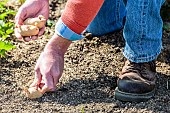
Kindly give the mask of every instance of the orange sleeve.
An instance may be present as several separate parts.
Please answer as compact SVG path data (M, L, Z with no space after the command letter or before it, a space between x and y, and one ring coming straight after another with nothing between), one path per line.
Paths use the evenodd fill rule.
M62 20L64 24L68 27L73 31L78 34L79 34L86 29L86 28L95 17L96 16L104 1L105 0L68 0L66 4L66 5L65 9L61 17Z

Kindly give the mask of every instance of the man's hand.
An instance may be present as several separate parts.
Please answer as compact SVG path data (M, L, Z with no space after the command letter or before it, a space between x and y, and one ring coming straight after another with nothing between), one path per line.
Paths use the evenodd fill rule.
M20 33L19 34L17 26L23 25L24 20L28 19L26 18L32 18L40 16L38 15L43 15L46 19L47 21L49 14L49 1L47 0L27 0L19 9L18 13L16 14L15 21L16 26L15 30L15 34L18 39L22 39L24 38L25 41L30 41L32 38L32 40L36 40L38 37L39 36L43 34L44 33L45 25L44 27L40 29L38 36L27 37L22 37Z
M64 55L67 49L71 43L72 42L68 40L63 38L56 35L55 34L47 44L44 50L44 52L42 52L37 62L35 69L35 77L34 81L31 85L30 87L40 87L42 93L44 93L48 91L54 91L59 80L62 74L64 66Z

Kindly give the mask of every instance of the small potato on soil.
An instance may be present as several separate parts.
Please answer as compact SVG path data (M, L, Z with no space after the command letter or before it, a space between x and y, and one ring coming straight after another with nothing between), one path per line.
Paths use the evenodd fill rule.
M45 25L46 21L45 17L41 15L37 16L39 17L33 18L28 18L24 21L24 25L32 25L36 26L40 29L41 28Z
M31 25L23 25L19 26L18 32L23 36L31 36L36 35L40 32L39 31L38 27Z
M29 88L24 88L24 92L27 97L31 99L34 99L42 97L44 95L39 91L40 90L35 88L37 87L33 87Z

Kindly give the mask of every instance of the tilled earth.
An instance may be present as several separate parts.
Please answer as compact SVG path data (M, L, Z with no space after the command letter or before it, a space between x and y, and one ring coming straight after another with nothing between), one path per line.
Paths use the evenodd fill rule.
M54 32L54 26L50 28L47 27L45 35L38 40L27 43L15 39L13 43L18 47L8 53L8 57L5 59L0 59L0 112L31 112L29 113L38 112L42 113L46 112L50 113L52 112L56 113L57 112L83 112L94 113L94 112L121 113L170 113L170 44L170 34L164 31L163 36L163 47L162 52L159 56L156 62L158 75L157 86L155 97L145 102L138 103L122 102L114 99L114 90L116 86L117 77L119 74L123 65L125 59L122 54L122 52L124 45L124 41L122 35L122 31L117 32L103 36L99 37L91 37L89 36L79 41L73 42L65 55L65 67L62 78L56 88L56 92L47 93L42 97L38 99L31 100L27 98L23 95L23 87L28 85L29 81L33 80L34 74L34 67L39 56L45 45L51 37ZM63 9L65 1L51 1L50 4L51 13L50 11L50 19L57 20L61 13ZM58 17L54 16L58 14Z

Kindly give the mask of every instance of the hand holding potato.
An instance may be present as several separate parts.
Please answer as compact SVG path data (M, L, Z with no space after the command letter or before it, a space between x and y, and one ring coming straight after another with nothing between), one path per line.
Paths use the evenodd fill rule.
M64 55L72 41L65 39L55 34L53 36L46 45L43 52L41 54L37 61L35 68L35 73L34 82L29 86L31 87L35 87L38 85L40 88L42 93L44 93L50 91L55 91L56 87L56 85L59 81L59 80L62 75L64 67Z
M40 15L38 17L34 18L28 18L24 21L24 25L22 25L18 27L18 31L21 35L22 36L31 36L38 35L39 31L39 29L40 29L45 26L46 20L44 16Z
M37 35L27 36L23 36L20 34L19 27L17 26L21 26L24 25L24 21L29 18L35 18L43 20L46 19L45 21L45 23L49 16L49 1L47 0L32 0L30 1L26 1L19 9L15 17L15 23L17 27L15 29L15 36L19 39L24 39L24 41L28 41L27 42L31 40L35 40L44 33L45 26L40 26L43 28L39 28L39 31ZM41 19L41 16L39 18L39 14L40 15L43 15L44 19Z

